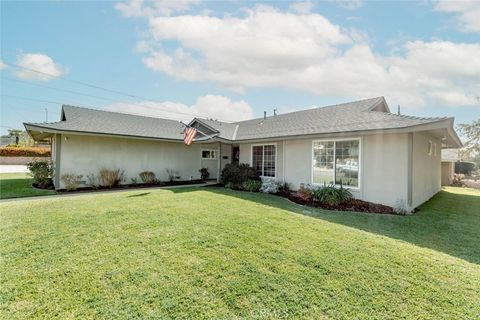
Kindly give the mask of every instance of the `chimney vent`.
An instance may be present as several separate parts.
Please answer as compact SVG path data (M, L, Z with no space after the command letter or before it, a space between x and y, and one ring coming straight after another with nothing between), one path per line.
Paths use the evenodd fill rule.
M400 105L398 105L398 107L397 114L400 115L401 113L400 109Z
M264 111L264 121L266 119L267 113L268 112Z
M277 108L274 108L273 111L274 116L278 115L277 114Z

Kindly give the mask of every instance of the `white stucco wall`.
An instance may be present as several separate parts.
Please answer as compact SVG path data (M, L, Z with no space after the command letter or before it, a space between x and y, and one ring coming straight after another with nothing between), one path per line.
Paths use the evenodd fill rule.
M136 177L140 181L138 174L143 171L153 171L159 180L168 180L166 169L177 170L182 179L187 180L191 177L195 179L200 177L199 169L201 168L201 145L195 144L188 147L182 143L172 142L151 141L134 139L78 135L62 135L60 157L60 174L69 173L82 174L86 181L86 175L93 173L97 174L101 168L116 169L121 169L125 171L126 183L130 183L130 178ZM60 180L60 188L65 187Z
M361 163L359 188L350 189L355 198L361 199L372 202L395 206L399 200L407 205L408 189L408 151L407 134L386 134L380 135L341 137L343 139L360 139L360 153ZM277 142L277 180L284 180L292 185L292 189L298 189L301 184L312 184L312 141L318 139L299 139L297 140L288 140ZM251 163L251 144L240 144L240 163Z
M362 164L362 179L361 183L362 187L360 199L376 203L380 203L394 207L401 204L405 209L408 205L408 134L384 134L382 135L371 135L363 137Z
M428 135L425 133L418 132L413 134L413 156L412 189L413 200L412 205L413 209L429 199L434 195L441 190L441 141L438 139ZM428 142L430 141L436 145L436 154L428 155Z

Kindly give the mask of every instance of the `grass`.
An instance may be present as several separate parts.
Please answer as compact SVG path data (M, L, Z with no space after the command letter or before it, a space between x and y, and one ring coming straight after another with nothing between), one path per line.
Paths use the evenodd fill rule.
M32 187L32 180L30 176L26 173L0 173L0 199L15 198L37 196L56 194L54 190L44 190L36 189Z
M395 318L450 319L471 319L478 318L480 301L479 229L480 223L480 192L467 189L448 188L422 207L418 214L408 217L350 213L334 213L301 207L276 196L239 192L217 188L188 188L183 189L136 191L20 201L0 204L0 260L0 318L17 319L53 318L64 319L129 319L254 318L261 319L284 318L327 318L390 319Z

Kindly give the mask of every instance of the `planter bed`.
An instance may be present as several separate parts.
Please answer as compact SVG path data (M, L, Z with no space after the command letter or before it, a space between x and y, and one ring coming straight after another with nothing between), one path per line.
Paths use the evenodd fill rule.
M337 205L330 205L316 201L309 201L304 199L295 192L290 193L282 193L276 194L286 198L295 203L312 207L325 209L329 210L340 211L363 212L371 213L384 214L395 214L393 208L385 205L373 203L357 199L351 199Z
M144 184L140 183L136 184L128 184L115 186L110 188L106 187L99 187L95 188L89 187L81 187L75 190L69 191L65 189L60 189L56 192L63 193L70 193L87 192L106 191L110 190L133 189L137 189L157 187L181 186L184 185L192 185L206 183L202 180L187 180L185 181L180 181L164 182L153 184Z

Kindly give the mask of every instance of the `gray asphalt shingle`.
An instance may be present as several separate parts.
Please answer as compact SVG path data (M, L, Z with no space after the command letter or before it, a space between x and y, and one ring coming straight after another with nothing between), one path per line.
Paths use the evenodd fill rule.
M404 128L438 121L446 118L434 118L414 117L370 110L385 101L383 97L370 99L294 112L273 116L231 123L208 119L196 119L219 131L219 137L229 140L239 141L243 140L273 138L311 134L340 133L352 131ZM64 105L63 109L66 121L44 124L31 124L53 129L119 135L178 140L182 140L183 125L178 121L104 111Z

